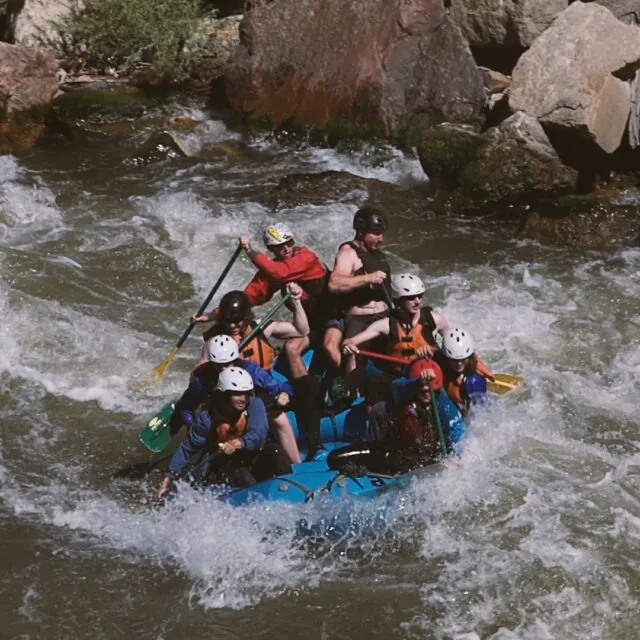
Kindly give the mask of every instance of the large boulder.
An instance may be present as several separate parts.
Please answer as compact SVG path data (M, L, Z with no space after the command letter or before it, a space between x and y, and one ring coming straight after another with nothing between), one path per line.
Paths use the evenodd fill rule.
M241 17L237 15L232 15L218 20L210 15L200 20L198 27L190 40L184 45L188 51L192 50L194 62L189 65L188 71L190 84L199 87L211 87L213 82L222 78L225 67L239 43L239 25Z
M451 13L472 47L512 47L527 48L551 23L555 17L569 5L569 0L451 0Z
M584 141L610 154L619 147L625 130L630 109L630 92L628 80L640 66L640 28L624 25L607 9L595 3L573 2L520 58L513 72L510 94L510 106L514 111L521 110L539 119L557 146L571 147Z
M477 122L483 101L482 81L467 44L439 0L297 0L293 2L260 3L246 13L240 28L240 42L225 72L225 85L229 102L251 120L261 120L273 126L288 122L310 125L350 123L382 135L394 134L408 125L415 116L431 121Z
M13 153L26 149L33 145L44 128L44 112L58 91L58 83L56 77L58 63L53 54L47 50L27 48L0 42L0 154Z
M425 133L419 146L420 159L424 170L434 183L434 187L449 192L448 204L456 210L470 213L487 211L498 205L506 209L510 205L542 197L571 193L576 189L577 172L563 164L551 145L543 129L536 119L522 112L517 112L497 126L480 135L466 129L449 125L440 125Z
M25 0L12 3L20 10L15 13L13 29L13 37L12 42L25 46L36 47L45 47L53 50L59 55L63 53L63 40L55 24L70 14L73 8L78 6L78 0Z

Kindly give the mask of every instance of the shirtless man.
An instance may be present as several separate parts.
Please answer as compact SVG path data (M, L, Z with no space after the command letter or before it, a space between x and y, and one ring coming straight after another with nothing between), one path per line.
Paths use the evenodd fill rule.
M390 267L383 252L379 248L383 241L388 225L385 216L374 207L366 206L359 209L354 216L353 225L355 236L354 240L342 244L339 248L328 284L330 292L338 295L345 310L344 338L348 339L363 332L374 322L388 316L391 297L389 291ZM340 344L344 335L340 326L330 324L325 334L324 344L327 351L332 354L335 364L339 364L341 356ZM351 353L347 358L354 358Z

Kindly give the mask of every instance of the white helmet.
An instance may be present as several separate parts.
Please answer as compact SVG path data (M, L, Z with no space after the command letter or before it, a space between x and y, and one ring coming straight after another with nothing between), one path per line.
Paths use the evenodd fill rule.
M461 360L470 357L474 351L474 346L472 336L465 330L461 328L453 328L445 331L441 347L442 352L449 358L456 360Z
M222 392L248 392L254 390L254 385L252 377L245 369L235 366L231 366L220 372L216 389Z
M271 247L280 245L294 239L293 234L285 223L277 223L267 227L264 232L264 242L267 247Z
M417 276L407 273L391 276L391 287L393 299L396 299L407 296L423 295L425 291L425 287L423 281Z
M227 364L239 358L239 352L238 345L232 337L227 335L217 335L210 339L206 344L206 356L209 361L218 364Z

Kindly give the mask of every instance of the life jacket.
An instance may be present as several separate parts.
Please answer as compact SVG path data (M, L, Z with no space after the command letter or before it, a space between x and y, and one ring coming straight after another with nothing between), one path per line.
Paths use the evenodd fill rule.
M245 345L240 353L242 359L252 360L266 370L271 368L277 356L276 350L268 341L261 330ZM219 323L217 322L203 333L203 338L206 342L213 337L222 334L223 330ZM232 336L239 345L249 333L256 327L256 322L249 322L240 334Z
M382 301L387 302L390 298L390 281L391 269L384 253L378 249L372 252L361 249L353 240L340 245L340 247L347 245L353 249L362 263L362 266L354 272L354 276L381 271L385 272L387 277L383 284L370 287L361 287L341 296L342 304L344 308L348 309L354 306L365 306L371 302L376 301Z
M426 409L417 403L413 402L394 409L393 416L395 427L396 444L409 449L417 447L424 449L437 449L439 442L437 430L434 423L432 410L430 406Z
M221 443L229 441L243 436L247 430L248 418L247 411L242 412L239 418L235 422L230 422L218 412L214 410L213 425L216 435L216 442Z
M432 307L425 306L421 308L419 321L413 326L402 323L398 317L397 312L392 312L389 317L389 337L386 351L387 355L409 360L415 357L417 350L422 347L430 347L433 352L438 348L432 333L436 330L436 324L432 314ZM403 365L397 364L390 364L387 370L397 375L401 374Z
M458 407L463 415L467 414L469 407L470 399L465 387L465 382L468 376L474 374L478 374L485 378L489 378L493 377L491 371L483 361L474 354L465 368L462 373L456 375L446 366L442 367L444 375L444 387L448 396Z

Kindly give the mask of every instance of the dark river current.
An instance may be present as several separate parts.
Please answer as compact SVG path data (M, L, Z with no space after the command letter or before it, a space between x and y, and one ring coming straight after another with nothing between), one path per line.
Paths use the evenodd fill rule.
M77 146L49 139L22 157L0 156L0 638L78 638L364 640L371 638L541 639L640 638L640 419L640 249L578 254L514 239L515 224L433 217L426 206L426 179L416 158L390 148L366 146L344 151L246 137L208 114L184 109L203 123L181 140L194 154L189 159L170 155L155 162L125 160L151 131L124 139L96 136ZM298 238L331 264L338 245L352 236L351 221L355 209L371 195L393 221L385 243L394 269L416 272L426 281L428 302L474 335L479 353L494 369L524 376L524 390L498 398L472 417L464 453L456 466L416 476L406 489L371 500L303 505L262 504L236 509L183 486L180 499L161 510L151 500L160 473L138 481L112 480L112 472L144 455L136 440L139 429L168 399L181 392L201 347L200 330L194 331L160 384L145 392L136 387L168 353L233 252L240 233L258 234L269 221L288 221ZM353 188L315 191L313 184L274 210L280 179L294 173L319 173L330 169L376 180L353 180ZM309 523L340 523L331 536L311 542L297 536L302 517ZM243 286L254 270L245 258L236 264L220 293Z

